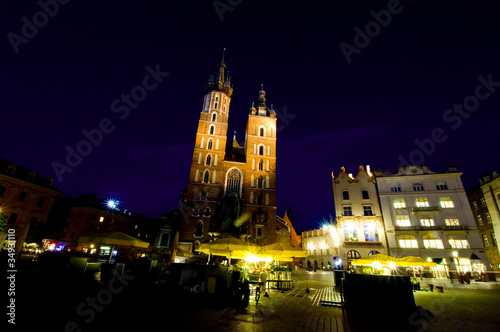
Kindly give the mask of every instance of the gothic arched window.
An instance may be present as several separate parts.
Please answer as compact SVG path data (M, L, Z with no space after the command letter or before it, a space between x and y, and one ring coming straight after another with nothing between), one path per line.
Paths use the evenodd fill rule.
M211 155L209 155L211 154L207 155L206 161L206 165L209 166L211 165Z
M213 140L211 139L210 138L207 145L207 149L211 150L213 147Z
M204 174L204 177L203 182L205 183L209 183L209 172L207 169Z
M259 136L264 137L265 137L265 131L264 127L260 127L259 132Z
M259 155L265 155L265 147L262 145L260 145L259 148Z
M198 221L196 230L195 235L195 237L202 237L203 233L203 225L202 221Z
M230 170L227 174L226 183L226 194L233 193L240 194L242 177L241 172L237 169L235 168Z
M263 178L261 175L258 180L258 188L263 188Z
M214 112L212 115L212 122L216 122L217 116L218 115Z
M214 135L215 130L215 126L213 125L212 124L209 128L209 133L210 135Z

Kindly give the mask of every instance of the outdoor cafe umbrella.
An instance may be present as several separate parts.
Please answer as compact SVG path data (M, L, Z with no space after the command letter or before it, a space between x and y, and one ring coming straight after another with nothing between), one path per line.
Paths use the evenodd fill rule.
M437 264L433 262L429 262L426 260L420 257L412 256L407 256L399 259L398 260L397 264L398 266L407 267L412 267L414 277L416 277L415 271L415 267L422 267L426 266L431 267L435 267L438 265Z
M277 243L267 245L263 246L261 251L261 255L265 255L274 257L280 260L287 260L294 257L303 258L307 257L307 252L301 249L293 247L287 244Z
M196 251L211 255L225 256L229 257L229 263L232 257L242 258L249 254L254 254L258 251L258 247L254 244L244 241L234 237L225 237L212 242L202 243L200 247Z
M398 259L384 254L376 254L369 256L365 257L354 260L350 263L353 265L375 265L379 264L384 266L397 265Z
M110 255L109 262L111 262L112 254L115 246L135 247L144 248L148 248L150 244L147 242L131 236L121 232L112 232L108 233L93 234L86 236L80 236L77 243L84 243L104 245L111 245L112 247Z
M398 259L397 264L399 266L405 266L403 267L414 266L421 267L425 266L430 267L435 267L438 265L437 264L433 262L429 262L426 260L420 257L412 256L408 256Z

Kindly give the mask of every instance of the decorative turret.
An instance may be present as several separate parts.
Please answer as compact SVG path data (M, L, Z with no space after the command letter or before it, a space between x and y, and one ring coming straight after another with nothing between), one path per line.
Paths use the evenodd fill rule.
M230 83L230 76L226 82L225 77L225 71L226 65L224 61L225 53L226 48L224 48L221 62L219 64L219 69L217 79L214 79L213 73L210 77L206 89L206 93L215 90L225 92L229 96L231 96L233 92L233 89Z

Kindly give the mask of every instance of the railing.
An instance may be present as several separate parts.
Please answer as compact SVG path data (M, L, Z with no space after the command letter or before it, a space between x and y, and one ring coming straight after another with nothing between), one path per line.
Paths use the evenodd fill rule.
M413 214L418 213L426 213L424 212L433 213L438 213L440 210L439 206L431 206L429 207L412 207L411 210Z
M395 230L398 231L411 231L430 230L468 230L468 226L450 226L442 225L440 226L395 226Z

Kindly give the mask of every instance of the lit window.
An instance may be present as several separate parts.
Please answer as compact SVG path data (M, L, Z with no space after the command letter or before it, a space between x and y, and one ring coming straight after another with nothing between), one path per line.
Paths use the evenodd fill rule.
M414 191L424 191L424 187L422 183L414 183L413 186Z
M476 218L477 216L477 220L479 225L483 225L483 223L481 215L477 215Z
M355 225L351 224L347 224L343 226L344 230L344 237L345 241L358 241L357 227Z
M399 184L395 185L391 187L391 192L401 192L401 188Z
M394 199L393 201L393 205L395 209L401 209L406 208L406 205L404 199L400 198L402 199Z
M376 242L380 241L379 238L378 231L376 226L372 224L368 225L364 225L364 229L365 241L372 242Z
M427 227L434 226L434 220L430 217L421 217L420 221L421 225Z
M364 217L365 216L373 216L373 214L372 207L370 206L363 206Z
M326 249L326 255L329 256L330 254L330 250L328 249Z
M444 182L437 182L436 185L436 189L439 190L448 190L448 186L447 186L446 182L442 181Z
M489 246L489 242L486 234L484 234L482 235L484 246L487 247Z
M102 215L99 219L99 222L103 222L104 221L104 217Z
M424 247L428 249L432 248L435 249L444 249L442 240L438 238L434 238L428 235L424 235L423 238Z
M427 199L428 198L416 198L416 206L419 207L429 207L429 203Z
M484 197L481 198L481 203L482 207L487 207L487 205Z
M369 199L369 194L368 190L362 190L362 199Z
M404 227L408 227L412 225L411 224L410 220L409 215L396 215L396 226Z
M451 198L449 197L441 197L440 200L440 204L442 208L454 208L454 204Z
M491 236L493 241L493 245L497 246L497 241L495 235L494 231L493 233L492 231Z
M467 240L463 239L462 240L450 239L448 241L452 249L465 249L469 248L469 245Z
M457 218L445 218L445 224L448 226L459 226L459 222Z
M418 244L415 236L411 235L402 235L398 237L398 239L400 248L418 248Z
M350 206L344 206L343 209L344 213L342 214L345 216L350 216L354 215L352 213L352 207Z
M488 223L492 223L492 219L489 213L485 213L486 215L487 221Z
M355 250L351 250L347 252L347 258L350 259L356 259L361 258L361 256L359 252Z
M348 191L344 191L342 192L343 200L349 200L349 193Z
M473 208L476 212L478 209L478 205L476 201L474 201L473 204Z
M217 109L219 104L219 97L217 94L215 97L214 108Z

